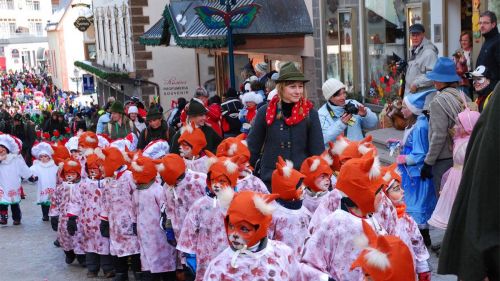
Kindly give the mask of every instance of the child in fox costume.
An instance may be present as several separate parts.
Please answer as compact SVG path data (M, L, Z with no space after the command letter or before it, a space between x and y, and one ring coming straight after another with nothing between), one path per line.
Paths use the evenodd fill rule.
M354 158L344 163L340 170L337 184L337 188L344 194L341 203L341 207L328 216L314 232L311 237L307 240L301 261L301 267L305 280L341 280L360 281L364 280L364 275L359 268L350 272L349 268L361 251L355 247L354 238L363 233L362 222L366 221L379 234L388 234L373 215L381 200L381 189L384 183L381 175L380 164L377 158L372 153L368 153L361 158Z
M237 163L238 157L228 158L223 157L219 158L207 151L206 151L209 161L209 169L207 175L207 185L206 194L193 203L184 221L180 236L177 242L177 249L186 254L186 265L194 272L196 272L196 280L201 281L210 262L214 258L228 246L227 238L224 233L224 218L227 210L223 207L228 205L223 203L233 192L237 182L238 174L238 167Z
M273 213L272 223L269 228L268 235L269 239L280 241L291 247L296 257L300 257L303 247L305 241L308 236L308 226L312 215L306 207L302 203L302 199L304 187L303 183L305 176L293 168L293 162L284 160L279 156L275 171L273 172L271 182L273 194L277 194L279 196L274 204L276 209Z
M140 245L140 255L143 274L143 278L147 280L175 280L176 256L175 247L169 244L167 237L163 231L158 225L161 214L161 208L166 202L166 196L160 182L156 181L157 172L155 164L152 159L139 155L131 164L131 168L133 179L136 185L136 189L133 194L133 200L135 212L137 215L137 221L133 228L134 234L137 235Z
M49 211L49 215L51 220L52 229L57 232L57 238L66 256L66 263L71 264L76 258L81 265L85 265L84 235L81 229L84 229L80 223L79 227L80 231L76 231L72 236L67 229L69 217L67 216L71 198L73 197L72 193L76 193L81 183L81 171L82 169L78 161L71 158L61 163L62 169L60 176L62 177L63 181L56 188L51 201L51 206Z
M81 184L73 190L71 199L68 205L67 214L68 217L67 230L70 235L74 235L79 231L83 233L84 243L83 247L86 255L87 277L92 278L97 277L101 267L105 277L109 278L114 276L114 270L110 253L110 245L109 238L102 236L99 230L100 222L100 214L102 210L102 195L104 191L104 175L102 171L103 160L96 154L90 154L86 156L86 172L88 177L82 180Z
M394 164L385 168L385 173L383 178L386 183L384 187L384 192L396 208L398 218L394 235L403 240L410 250L414 258L419 281L424 281L431 280L431 274L428 262L429 254L417 224L413 218L406 213L406 205L404 202L404 191L401 186L401 176L398 170L397 163Z
M57 185L58 167L52 158L54 152L50 144L46 142L41 142L31 147L32 154L36 159L30 169L32 173L31 179L37 182L37 204L41 205L42 213L42 221L48 221L49 219L48 213L51 205L51 197L54 192Z
M206 174L208 170L207 163L207 157L203 153L203 149L206 147L207 143L205 135L201 129L196 127L195 123L187 123L181 128L180 135L178 140L179 146L179 153L181 157L183 157L187 167L192 170L198 172Z
M230 245L226 249L210 262L203 280L207 281L230 280L240 280L245 281L260 280L291 281L302 280L298 262L292 249L282 242L268 239L267 231L272 219L273 205L269 203L278 195L261 194L250 191L243 191L235 194L231 202L224 220L227 237Z
M363 221L363 227L364 235L357 237L358 243L362 250L360 254L352 264L350 269L360 268L365 276L365 280L378 281L416 281L415 274L413 270L413 262L410 250L404 242L396 236L388 235L380 235L379 237L367 223Z
M306 186L303 203L306 208L312 213L314 213L322 199L327 197L330 192L334 192L332 185L333 172L330 165L332 160L327 154L322 156L313 156L306 158L302 164L300 172L305 175L304 183Z
M100 226L101 235L110 238L110 253L113 257L113 264L116 274L115 281L128 280L129 258L131 261L131 268L137 278L142 278L141 268L139 240L134 232L133 226L136 221L136 215L132 197L136 188L133 181L132 172L128 170L126 164L129 159L128 155L113 147L109 147L102 150L102 154L98 152L99 157L103 160L104 177L104 188L102 194L102 207L100 217L101 221Z
M219 145L216 152L217 157L232 157L237 155L240 156L239 171L238 184L237 182L236 190L239 192L247 190L253 191L265 194L268 194L269 192L266 186L261 179L253 175L252 169L249 163L250 156L250 152L248 148L246 143L244 134L241 134L236 137L230 137L223 140Z

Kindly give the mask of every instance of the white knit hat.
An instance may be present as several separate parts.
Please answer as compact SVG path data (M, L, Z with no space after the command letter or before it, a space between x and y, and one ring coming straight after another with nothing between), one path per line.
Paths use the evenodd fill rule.
M31 151L33 156L38 159L39 159L41 155L46 155L50 157L52 157L52 156L54 152L52 148L49 143L45 142L40 142L32 147Z
M128 110L128 114L135 113L137 114L138 112L138 108L135 106L133 105L129 107Z
M142 155L153 159L158 159L162 157L167 154L168 154L169 150L169 147L168 142L162 139L160 139L152 142L148 144L145 148Z
M259 104L263 102L263 97L259 94L255 92L251 91L246 93L241 97L243 105L244 104L246 104L248 102L253 102L258 105Z
M324 97L327 101L338 91L343 88L345 89L346 87L342 82L336 79L332 78L326 80L323 85L322 88L323 95Z
M268 64L266 62L262 62L255 65L255 70L262 73L267 73L268 69Z
M14 154L18 154L20 150L18 145L15 140L14 137L8 134L1 134L0 137L0 145L4 146L7 150L8 148L9 153Z

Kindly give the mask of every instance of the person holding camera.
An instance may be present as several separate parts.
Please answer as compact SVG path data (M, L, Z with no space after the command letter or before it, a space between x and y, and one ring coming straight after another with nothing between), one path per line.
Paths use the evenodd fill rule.
M377 115L368 108L354 100L346 99L345 85L337 79L330 78L323 84L322 88L323 94L327 102L318 110L325 146L331 141L335 141L338 136L343 133L345 137L351 140L356 141L363 139L364 137L363 129L368 129L373 128L377 125L378 121Z

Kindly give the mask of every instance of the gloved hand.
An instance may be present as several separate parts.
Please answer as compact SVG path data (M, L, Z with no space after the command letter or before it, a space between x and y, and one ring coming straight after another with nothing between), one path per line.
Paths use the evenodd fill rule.
M424 162L424 164L421 170L421 174L420 175L422 179L431 179L433 177L432 172L432 166Z
M404 165L402 164L406 164L406 155L398 155L396 159L397 164Z
M189 270L193 276L196 276L196 271L197 267L196 256L195 254L185 254L186 261L186 265Z
M160 225L165 234L167 238L167 242L171 245L175 247L176 247L177 244L174 232L171 221L167 216L165 212L162 209L160 220Z
M50 217L50 220L51 226L53 230L53 231L57 231L58 228L59 218L58 216L54 216Z
M78 217L76 216L71 216L68 221L67 224L67 230L70 236L74 236L76 232L78 229L77 225L77 221L76 221Z
M134 223L132 225L132 230L134 235L137 235L137 225L138 224Z
M421 281L430 281L431 279L431 272L421 272L423 273L418 273L418 280Z
M28 178L28 181L32 183L38 181L38 177L34 176L32 176Z
M336 280L330 277L329 277L328 281L336 281Z
M109 228L109 222L104 220L101 220L100 225L100 231L102 236L105 237L110 237Z

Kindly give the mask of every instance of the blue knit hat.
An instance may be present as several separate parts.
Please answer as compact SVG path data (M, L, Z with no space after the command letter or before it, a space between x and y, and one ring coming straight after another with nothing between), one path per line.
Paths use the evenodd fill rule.
M404 96L404 101L407 107L413 114L417 115L421 115L425 104L425 102L427 95L436 91L435 89L430 89L432 90L428 90L412 94L408 94Z
M434 66L432 71L427 73L426 76L428 79L439 82L456 82L460 81L460 77L457 75L455 63L450 58L446 57L439 57L435 65Z

